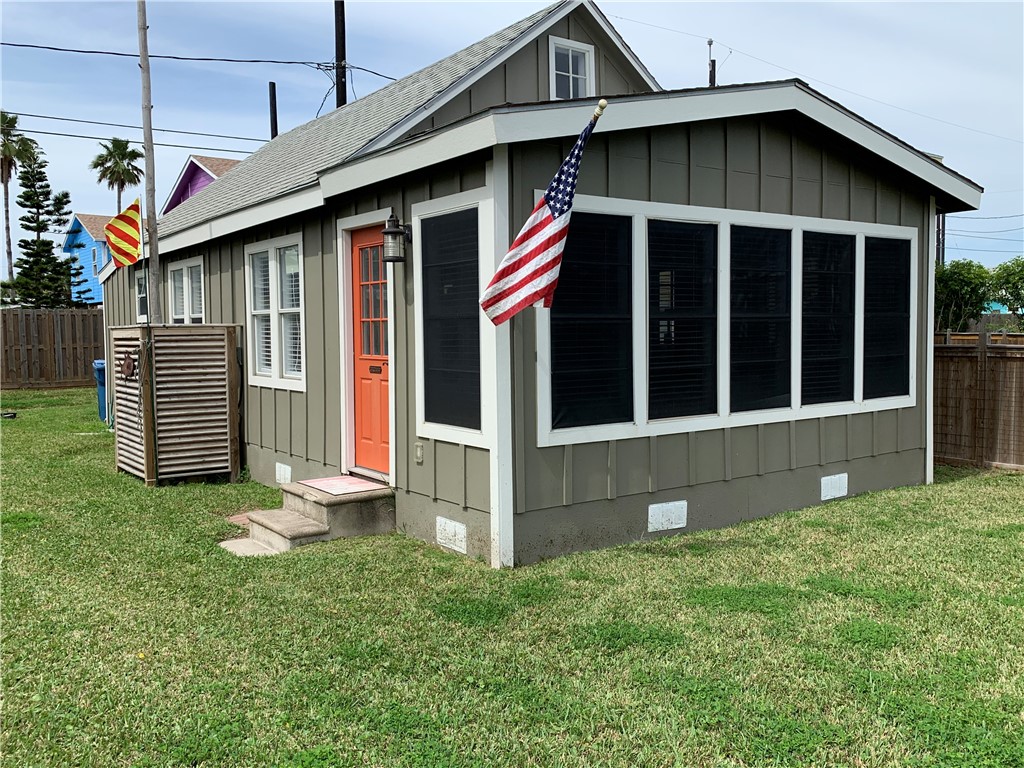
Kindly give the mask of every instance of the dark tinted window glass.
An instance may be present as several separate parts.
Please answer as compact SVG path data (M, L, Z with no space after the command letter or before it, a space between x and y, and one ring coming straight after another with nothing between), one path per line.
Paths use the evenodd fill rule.
M423 307L425 421L478 429L481 424L480 399L480 366L478 256L478 226L476 208L421 220Z
M906 240L868 237L865 242L864 354L864 395L866 399L909 394L910 346L910 241Z
M807 232L803 234L802 313L802 404L808 404L849 401L853 400L855 236Z
M651 220L648 225L648 272L649 418L655 419L716 412L716 363L717 359L716 308L717 226L709 224L696 224Z
M551 362L552 424L554 428L625 422L633 420L631 301L631 218L574 212L571 220L550 318L551 338Z
M790 231L733 226L731 230L731 349L730 372L731 412L738 412L789 406L791 396L790 375L791 235Z

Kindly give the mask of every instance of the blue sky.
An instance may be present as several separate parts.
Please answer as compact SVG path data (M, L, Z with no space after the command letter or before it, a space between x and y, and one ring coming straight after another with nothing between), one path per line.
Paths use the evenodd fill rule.
M919 149L942 155L949 166L985 187L982 209L948 221L948 258L970 258L990 266L1022 253L1024 194L1024 6L1020 3L861 3L599 2L599 6L666 89L707 85L708 37L713 38L721 85L801 77L823 93ZM306 66L153 61L154 127L266 139L269 135L267 81L276 81L281 132L314 118L331 84L326 74ZM179 2L148 0L149 46L151 54L328 62L334 57L332 2ZM20 114L23 129L141 140L141 130L56 121L35 115L141 125L139 70L133 59L3 47L0 51L3 110ZM346 3L349 63L395 77L413 72L548 4L543 2L350 2ZM60 2L3 0L0 11L2 41L70 48L138 52L136 2ZM88 163L99 152L98 141L30 133L46 151L52 187L70 191L76 212L114 215L114 193L97 184ZM155 141L206 148L156 148L157 206L161 208L189 153L244 157L224 150L253 150L259 143L157 132ZM350 100L383 86L386 80L357 70L349 89ZM12 205L13 227L21 212ZM333 93L322 109L334 108Z

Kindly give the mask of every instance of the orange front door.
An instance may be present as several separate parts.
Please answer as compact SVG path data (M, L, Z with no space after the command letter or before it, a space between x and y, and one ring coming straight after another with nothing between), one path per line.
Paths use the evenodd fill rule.
M385 265L382 260L383 244L380 226L352 232L353 338L355 383L354 394L355 462L358 467L385 473L389 472L389 406L388 309Z

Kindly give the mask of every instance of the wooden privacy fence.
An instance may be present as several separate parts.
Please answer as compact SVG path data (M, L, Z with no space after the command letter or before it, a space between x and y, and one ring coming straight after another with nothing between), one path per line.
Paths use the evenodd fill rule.
M937 334L935 340L934 399L934 436L935 460L942 463L979 465L1024 470L1024 334Z
M0 328L3 358L0 364L0 386L5 388L26 387L35 388L66 387L90 385L94 382L92 361L104 358L104 326L102 308L82 309L39 309L13 308L0 311Z

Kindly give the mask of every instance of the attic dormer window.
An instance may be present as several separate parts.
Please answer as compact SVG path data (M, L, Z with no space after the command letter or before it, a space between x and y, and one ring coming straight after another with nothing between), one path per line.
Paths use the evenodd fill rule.
M552 99L567 99L593 96L596 92L594 69L594 46L556 37L549 37L549 56L551 68L550 86Z

